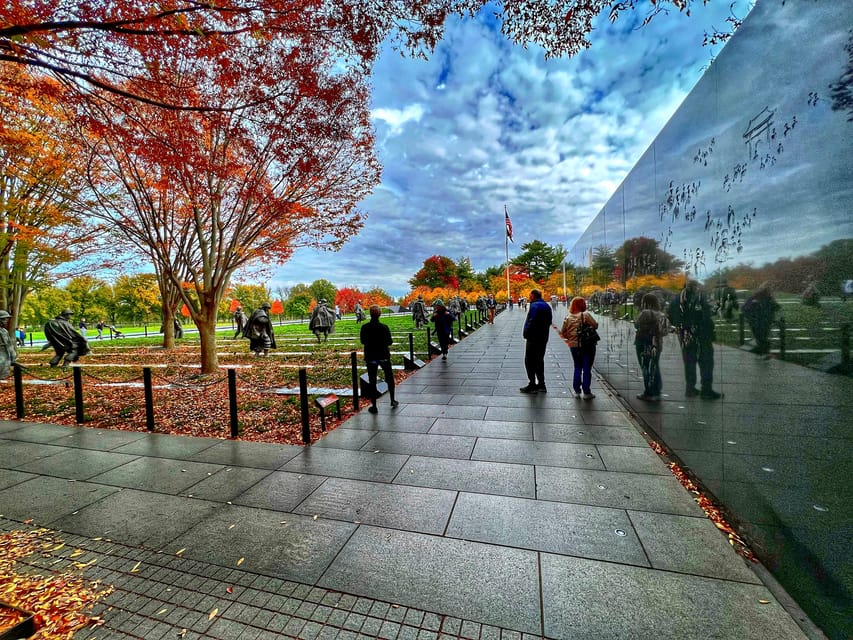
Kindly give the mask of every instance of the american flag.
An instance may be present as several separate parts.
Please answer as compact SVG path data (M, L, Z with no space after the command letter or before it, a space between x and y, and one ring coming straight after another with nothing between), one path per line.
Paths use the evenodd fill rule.
M509 240L513 243L513 230L511 221L505 206L505 216L506 234Z

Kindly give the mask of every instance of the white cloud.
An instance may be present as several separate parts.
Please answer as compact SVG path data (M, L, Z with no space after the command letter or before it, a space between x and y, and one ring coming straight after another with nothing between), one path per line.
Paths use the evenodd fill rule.
M363 230L338 253L298 252L274 279L288 285L326 277L339 285L380 286L396 296L408 291L407 281L431 254L470 258L476 271L504 262L503 204L507 205L514 224L516 252L522 243L535 239L571 246L621 182L698 79L713 53L701 47L702 34L712 23L721 27L729 6L706 7L695 7L690 18L680 15L661 16L643 29L631 31L632 23L598 24L591 49L572 59L545 61L541 50L511 46L500 34L477 21L455 21L448 25L447 36L429 60L408 60L389 50L376 62L372 113L377 129L377 152L384 166L383 183L361 206L370 215Z

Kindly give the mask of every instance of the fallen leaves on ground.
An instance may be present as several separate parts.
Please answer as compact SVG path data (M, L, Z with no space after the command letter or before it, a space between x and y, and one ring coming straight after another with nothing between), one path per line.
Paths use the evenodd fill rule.
M259 359L243 352L220 357L220 372L206 377L198 372L198 347L180 347L169 351L146 347L121 349L114 347L82 360L84 414L86 426L143 432L147 427L142 372L144 366L152 367L155 432L204 437L226 438L230 436L230 415L226 369L233 366L237 373L237 403L240 440L302 445L301 411L299 397L270 393L269 389L284 388L298 389L298 366L307 366L309 387L348 389L353 385L348 354L319 352L300 356L296 364L291 357ZM25 353L18 358L25 369L24 380L39 380L39 385L24 384L25 415L28 421L75 425L77 416L71 371L48 367L38 353ZM0 419L16 419L14 388L10 378L0 385ZM350 398L341 398L341 420L332 410L326 413L326 427L329 432L355 413ZM324 436L316 408L310 404L310 427L312 442ZM412 373L395 370L395 380L399 383Z
M12 605L33 614L36 632L31 638L35 640L67 640L76 630L103 622L99 618L86 615L94 603L112 592L113 588L99 583L85 580L82 576L66 571L47 576L31 574L18 569L18 561L31 555L51 552L62 548L62 543L53 537L52 533L43 528L27 531L13 531L0 535L0 598ZM17 616L6 615L9 609L0 610L0 631L16 623L12 620Z

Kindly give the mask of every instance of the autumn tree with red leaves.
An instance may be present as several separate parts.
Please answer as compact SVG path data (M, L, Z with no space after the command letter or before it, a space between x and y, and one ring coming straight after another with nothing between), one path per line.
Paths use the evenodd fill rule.
M113 97L110 103L122 110L96 113L84 123L92 134L93 166L114 178L109 190L94 184L101 206L95 216L159 267L158 275L177 288L200 333L202 373L217 370L215 335L218 307L235 271L253 266L285 262L298 247L338 248L361 227L363 215L354 208L379 181L380 169L373 150L366 79L356 68L344 72L305 34L304 39L285 43L247 37L229 65L209 66L192 51L175 51L150 74L150 85L183 86L187 92L205 93L197 99L224 108L211 112L164 110L136 101ZM261 75L252 72L257 65L267 70ZM253 106L230 109L248 100ZM192 291L181 288L185 281Z
M421 57L431 52L443 36L445 21L449 16L471 16L488 6L500 23L503 34L516 44L543 46L548 57L570 56L589 46L588 36L595 18L605 11L614 22L621 13L637 11L637 0L497 0L385 0L376 3L351 0L221 0L212 3L193 0L165 0L155 3L121 0L109 2L80 2L69 0L15 0L0 4L0 60L44 70L85 92L102 91L177 109L213 109L234 107L200 100L203 96L148 84L148 71L173 49L192 49L215 65L230 58L230 52L247 38L286 41L309 33L322 49L333 45L342 56L370 65L384 39L391 34L400 49ZM691 7L709 0L658 0L645 9L644 22L672 9L688 13ZM252 104L248 95L242 104Z
M24 69L0 63L0 306L13 316L9 326L17 326L19 314L27 294L35 288L56 280L85 273L84 259L99 250L94 227L87 223L86 178L80 168L86 163L83 148L75 134L62 104L68 92L54 80L33 76ZM71 269L70 263L77 260L77 269Z

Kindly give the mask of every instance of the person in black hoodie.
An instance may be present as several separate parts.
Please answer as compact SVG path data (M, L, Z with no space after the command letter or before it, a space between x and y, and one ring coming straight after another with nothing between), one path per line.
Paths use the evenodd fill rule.
M360 327L360 340L364 347L364 357L367 369L369 383L374 392L371 398L371 405L367 411L374 414L378 412L377 404L378 394L376 390L378 369L382 367L384 379L387 385L392 408L396 408L399 404L395 398L395 383L390 360L390 346L393 342L390 330L387 325L380 322L381 308L377 305L371 305L369 309L370 321Z

